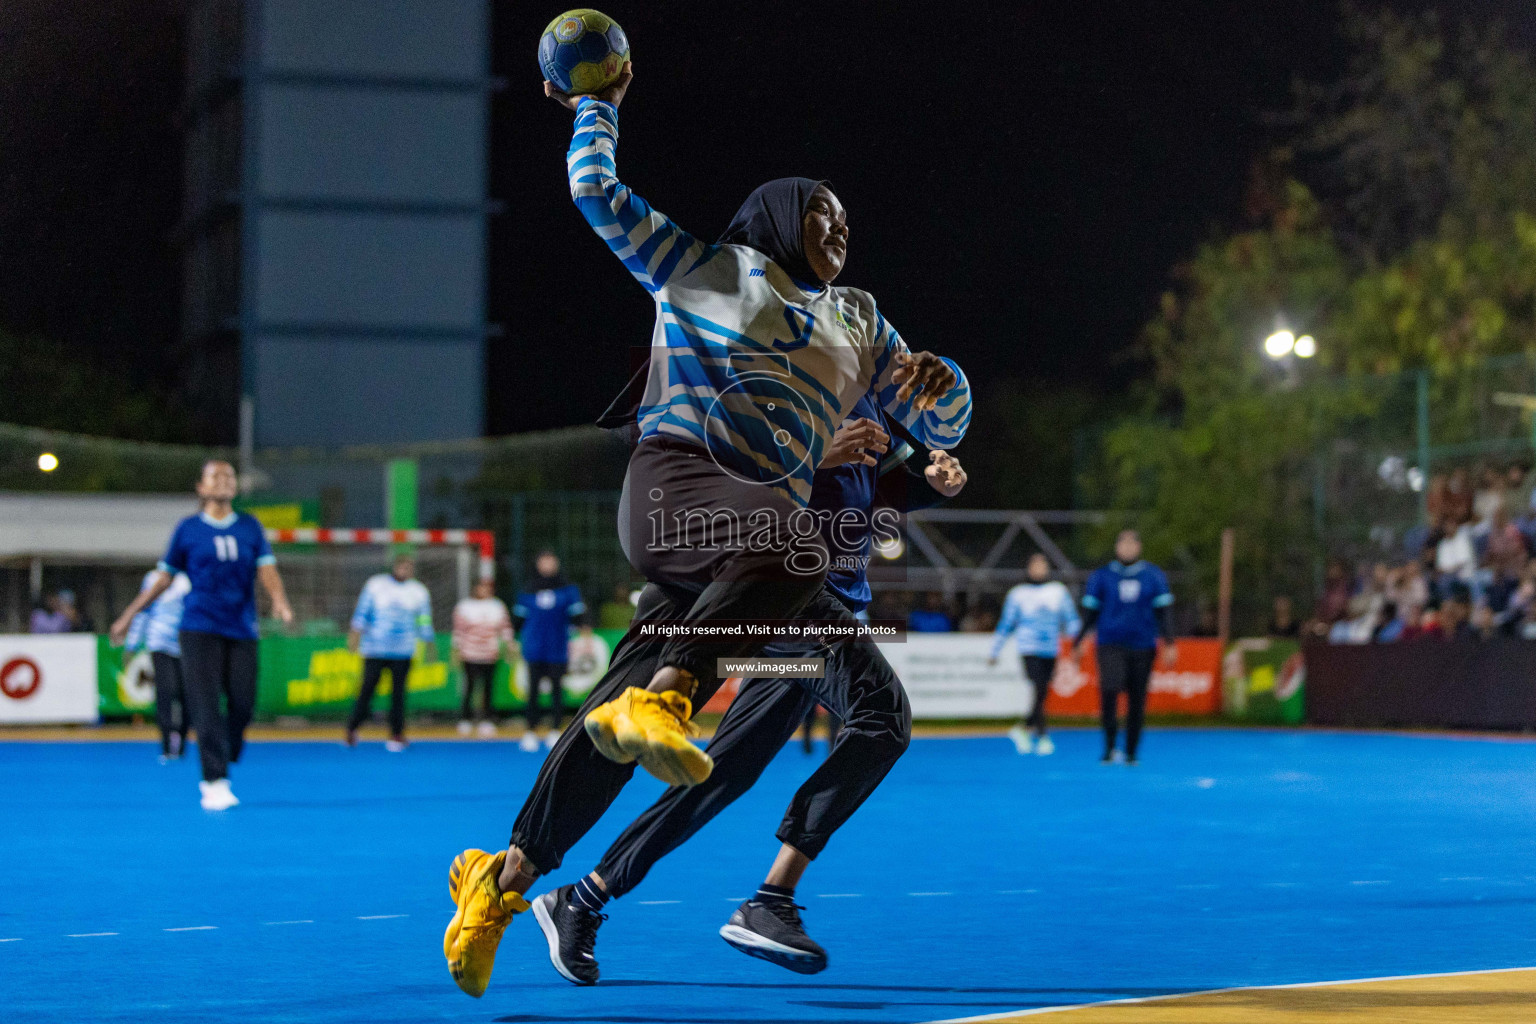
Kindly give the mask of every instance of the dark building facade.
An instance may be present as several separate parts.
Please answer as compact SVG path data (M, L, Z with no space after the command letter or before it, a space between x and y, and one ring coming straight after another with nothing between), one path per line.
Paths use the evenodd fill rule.
M198 397L200 418L257 446L379 443L476 437L483 431L490 35L488 0L196 0L189 12L184 223L184 353L189 391Z

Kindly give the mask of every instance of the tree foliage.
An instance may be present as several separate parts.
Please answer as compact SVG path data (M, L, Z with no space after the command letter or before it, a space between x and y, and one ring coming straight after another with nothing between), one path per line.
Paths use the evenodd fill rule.
M1250 627L1270 594L1306 590L1320 543L1313 526L1313 485L1333 439L1382 430L1381 390L1367 375L1423 368L1446 379L1489 356L1536 352L1536 66L1495 28L1469 27L1451 36L1433 15L1411 18L1354 12L1349 16L1356 57L1339 83L1300 87L1291 140L1268 159L1272 173L1257 203L1263 222L1208 241L1180 268L1139 342L1154 371L1136 412L1110 429L1085 483L1100 505L1138 517L1152 555L1196 567L1203 589L1214 590L1221 530L1238 529L1238 596L1247 598ZM1262 339L1281 326L1319 338L1318 358L1278 367L1262 352Z
M123 370L101 364L85 356L80 350L46 338L17 335L0 330L0 395L5 396L0 422L110 437L129 437L141 440L182 440L188 433L185 416L166 395Z

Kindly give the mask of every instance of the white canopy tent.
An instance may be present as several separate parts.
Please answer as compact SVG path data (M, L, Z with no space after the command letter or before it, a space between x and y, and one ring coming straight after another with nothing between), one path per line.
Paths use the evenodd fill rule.
M138 566L153 564L161 557L176 522L197 509L193 495L140 495L72 493L0 492L0 563L29 568L34 597L40 589L44 563L81 565Z

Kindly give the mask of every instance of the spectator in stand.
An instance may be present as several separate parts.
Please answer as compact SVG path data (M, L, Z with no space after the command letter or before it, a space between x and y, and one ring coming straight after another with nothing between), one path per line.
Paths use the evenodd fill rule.
M1300 635L1300 623L1295 619L1293 600L1288 596L1282 595L1274 598L1268 633L1269 637L1289 639L1296 638Z
M1505 476L1505 486L1506 508L1512 520L1518 519L1530 509L1533 495L1528 480L1529 467L1522 463L1513 463L1507 468Z
M1371 594L1362 593L1351 599L1347 616L1334 623L1328 631L1328 642L1336 644L1363 644L1372 642L1383 622L1382 615L1383 603L1372 600Z
M1496 626L1503 634L1513 637L1521 637L1524 621L1536 603L1536 563L1527 562L1517 585L1501 608L1493 608Z
M947 611L943 594L938 592L929 592L926 596L924 608L914 609L908 616L908 630L912 632L931 633L952 632L954 628L952 619Z
M1471 609L1469 624L1469 634L1472 638L1480 640L1492 640L1496 634L1496 624L1494 614L1486 604L1479 604Z
M1435 567L1440 583L1438 596L1444 599L1450 586L1458 585L1470 588L1474 582L1477 566L1477 557L1470 529L1464 522L1458 525L1448 514L1442 521L1436 542L1435 557Z
M60 634L70 632L73 624L71 618L62 608L61 593L50 593L44 597L43 606L33 610L29 624L29 632L35 634Z
M1473 501L1473 521L1479 532L1485 532L1491 527L1495 513L1505 507L1505 477L1490 466L1483 466L1478 470L1477 477L1478 482Z
M496 672L503 657L513 663L514 639L510 614L505 604L494 595L494 585L491 579L481 578L474 587L471 597L460 600L454 608L452 618L452 654L454 662L461 668L464 682L461 716L457 729L460 736L468 736L475 730L483 738L495 737L496 731L493 691ZM473 721L473 705L477 689L481 696L481 715L477 726Z
M1439 629L1442 639L1449 640L1475 639L1476 635L1469 621L1471 608L1465 590L1456 587L1449 597L1441 603L1439 615Z
M1425 580L1420 561L1410 561L1394 571L1389 581L1386 593L1387 600L1401 609L1411 606L1421 609L1428 604L1430 597L1429 587Z
M1334 623L1346 616L1351 593L1349 575L1344 564L1336 560L1328 564L1325 574L1324 588L1316 610L1315 618L1323 627L1323 632Z
M1383 621L1372 638L1372 642L1379 643L1392 643L1400 640L1407 624L1396 604L1389 602L1384 608L1382 614Z
M1466 467L1458 467L1451 473L1446 482L1441 513L1442 519L1449 519L1453 528L1458 527L1471 521L1473 513L1473 495L1470 475Z
M1399 608L1399 618L1402 623L1402 628L1398 633L1396 638L1397 642L1410 642L1424 639L1429 637L1436 632L1433 626L1426 624L1423 606L1419 605L1410 605Z

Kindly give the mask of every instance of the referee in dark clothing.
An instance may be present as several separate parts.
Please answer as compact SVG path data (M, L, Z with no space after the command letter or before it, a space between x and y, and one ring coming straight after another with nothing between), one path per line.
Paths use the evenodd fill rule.
M1136 530L1122 530L1116 539L1115 560L1091 575L1082 597L1083 622L1070 656L1077 658L1077 646L1088 632L1097 628L1097 653L1104 747L1101 763L1110 763L1117 759L1119 693L1127 694L1127 712L1125 757L1128 764L1136 765L1148 691L1159 635L1164 640L1163 657L1166 665L1176 660L1171 610L1173 597L1162 569L1140 559L1142 545Z

